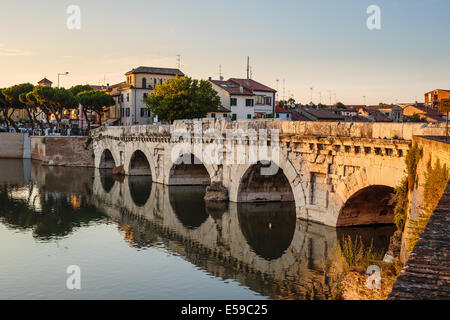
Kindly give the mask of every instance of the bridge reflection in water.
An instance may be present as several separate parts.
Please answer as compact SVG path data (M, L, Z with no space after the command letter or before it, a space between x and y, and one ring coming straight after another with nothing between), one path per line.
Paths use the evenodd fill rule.
M106 223L112 219L124 233L125 240L131 247L142 248L162 245L167 249L214 276L223 279L233 279L264 296L276 299L324 299L330 295L323 269L323 261L333 249L335 241L348 234L354 236L361 235L364 241L374 241L375 247L387 249L390 235L394 232L393 227L335 228L296 219L294 204L289 202L277 203L206 203L203 199L205 188L201 186L166 186L152 183L151 176L133 176L118 178L112 176L110 172L98 169L50 167L43 167L36 163L23 162L25 167L31 166L31 170L24 168L25 175L15 181L1 181L0 204L3 208L9 207L15 210L1 210L1 222L15 228L33 228L35 237L46 239L65 236L90 223ZM43 214L35 215L36 210Z

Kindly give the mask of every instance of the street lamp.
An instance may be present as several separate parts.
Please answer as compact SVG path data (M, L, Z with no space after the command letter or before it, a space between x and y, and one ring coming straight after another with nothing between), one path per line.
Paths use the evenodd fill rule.
M60 75L68 75L69 73L70 72L67 72L63 73L58 73L58 84L57 86L59 89L60 83L59 79Z

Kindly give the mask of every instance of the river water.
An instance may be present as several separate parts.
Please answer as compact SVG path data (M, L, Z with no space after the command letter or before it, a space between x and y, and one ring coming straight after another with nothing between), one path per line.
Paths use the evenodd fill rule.
M204 187L170 187L152 183L150 177L129 177L117 179L108 172L87 168L46 167L29 160L0 160L0 299L326 299L330 296L322 264L338 240L347 235L360 236L367 243L372 242L380 250L386 250L395 227L385 226L358 228L333 228L296 219L294 205L290 203L245 204L225 203L204 203ZM66 283L68 278L67 267L76 265L80 268L81 290L68 290Z

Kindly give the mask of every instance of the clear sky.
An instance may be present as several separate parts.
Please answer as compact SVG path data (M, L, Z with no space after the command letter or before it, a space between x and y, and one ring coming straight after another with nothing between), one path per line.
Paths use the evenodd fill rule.
M254 79L276 89L283 95L283 79L285 79L285 96L293 95L298 102L310 102L310 87L314 86L313 99L318 104L320 91L323 103L329 103L330 95L347 104L362 104L364 95L368 104L422 101L424 92L437 88L450 89L450 1L446 0L263 0L220 0L69 0L0 0L0 87L26 82L36 83L45 76L56 84L58 73L69 71L70 75L61 77L61 85L67 87L80 83L98 84L104 82L112 84L125 80L124 73L137 66L177 67L176 55L181 54L181 70L194 78L218 78L220 64L224 77L246 77L246 56L250 56ZM366 27L367 7L375 4L381 8L381 30L370 30ZM68 16L66 12L68 5L78 5L81 10L81 30L70 30L65 26Z

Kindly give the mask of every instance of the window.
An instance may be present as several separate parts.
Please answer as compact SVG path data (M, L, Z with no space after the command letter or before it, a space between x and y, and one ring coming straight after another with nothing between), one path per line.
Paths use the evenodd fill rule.
M126 117L129 117L130 115L130 108L126 108Z
M237 118L236 114L232 114L232 120L236 120Z
M156 77L155 79L154 77L154 87L156 87L157 81Z
M120 108L120 116L123 117L124 115L124 109L122 108Z
M143 99L145 100L147 98L148 94L146 93L143 94Z
M124 98L122 93L120 97L121 102L124 102Z
M246 99L246 105L247 107L251 107L254 106L254 100L252 99Z
M252 117L252 115L251 114L247 114L247 119L251 119Z
M141 117L145 117L146 116L146 112L145 108L141 108L140 111L140 115Z
M127 102L129 102L129 93L127 93Z
M265 104L268 105L272 105L272 97L267 97L266 95L265 100Z
M216 114L214 113L212 113L211 116L212 118L216 118Z
M265 97L263 96L256 96L256 104L259 105L263 105L265 102Z
M147 86L147 82L146 78L143 78L142 81L142 88L146 88Z
M230 98L230 106L237 106L237 98Z

